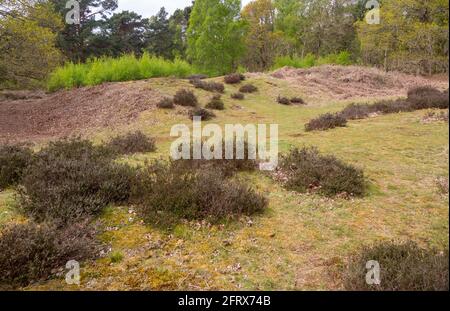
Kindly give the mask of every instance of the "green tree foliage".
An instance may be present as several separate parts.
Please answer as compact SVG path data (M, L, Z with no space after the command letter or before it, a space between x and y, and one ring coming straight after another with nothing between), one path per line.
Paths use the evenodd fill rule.
M117 8L117 1L113 0L79 0L80 8L80 25L72 25L66 24L64 30L58 34L58 45L68 59L74 62L82 62L87 60L92 55L99 55L95 50L97 45L92 45L89 43L95 41L98 45L98 39L93 31L102 24L101 18L105 19L109 15ZM66 0L50 0L56 9L63 18L65 17L68 11L66 8ZM108 54L107 50L105 54Z
M164 57L169 59L173 58L173 53L172 53L174 41L174 29L170 27L169 22L168 14L163 6L157 15L151 17L150 20L148 32L148 50L153 54Z
M187 34L187 41L188 45L187 54L188 58L200 69L211 74L223 74L231 72L237 68L239 59L243 55L244 49L243 39L245 32L245 23L238 18L241 7L241 0L196 0L194 4L189 23Z
M52 5L44 1L24 0L0 0L0 87L17 87L28 88L37 87L58 64L61 56L60 52L55 46L57 31L62 28L62 22L58 15L55 13Z
M383 2L380 11L381 24L371 25L362 20L356 24L364 62L373 65L383 66L387 70L398 70L421 74L431 74L435 72L448 72L448 19L449 5L448 1L438 0L400 0Z
M90 56L99 56L106 55L118 57L123 54L128 54L132 53L137 55L141 55L143 50L146 46L146 35L149 25L148 19L144 19L139 15L133 12L125 11L111 15L111 18L105 20L100 23L99 27L101 30L100 34L96 35L90 44Z
M261 71L266 70L271 67L276 56L282 50L284 46L281 32L274 32L274 26L276 14L271 0L255 0L244 7L241 13L242 18L248 24L248 31L245 37L246 50L246 54L243 61L246 68L251 71Z
M346 50L354 51L356 34L353 24L358 19L358 13L361 9L361 1L339 0L334 1L324 0L274 0L274 4L278 14L275 25L277 30L283 32L284 36L292 44L291 53L305 55L309 53L317 55L325 55Z

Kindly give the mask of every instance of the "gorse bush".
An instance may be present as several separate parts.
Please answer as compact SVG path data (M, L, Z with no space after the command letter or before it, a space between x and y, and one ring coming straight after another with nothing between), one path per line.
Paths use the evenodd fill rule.
M17 184L20 180L22 176L24 171L29 164L31 160L32 156L32 152L30 148L14 145L7 145L3 146L0 146L0 190L10 186L18 185Z
M194 86L196 88L202 89L211 92L216 92L223 93L225 89L225 87L222 83L203 81L205 80L193 79L195 80L191 80L191 82Z
M242 93L253 93L258 91L258 88L255 86L251 84L247 84L243 86L238 90Z
M235 93L231 94L231 98L238 100L242 100L245 99L245 95L243 93L237 92L239 93Z
M316 148L305 148L301 149L294 149L288 154L282 156L279 169L284 177L283 184L289 190L304 193L311 191L316 192L329 197L345 194L351 196L361 196L365 194L366 184L363 171L352 166L344 163L333 156L325 155L321 155Z
M87 260L96 258L99 254L102 247L95 239L96 232L94 227L83 222L77 224L68 226L63 229L58 229L52 225L44 224L39 225L32 223L19 224L5 228L0 235L0 288L7 289L13 289L17 287L30 285L30 283L48 279L56 272L54 270L65 269L67 261L74 260L81 262Z
M147 223L152 223L172 221L176 222L182 219L191 220L206 220L210 222L216 222L233 219L242 215L251 215L263 211L267 205L267 199L243 183L230 179L226 179L220 171L212 168L204 169L194 169L171 164L156 163L146 168L140 172L133 196L138 206L138 211Z
M76 87L97 85L106 82L114 82L136 80L158 77L167 77L172 76L180 78L186 77L192 74L194 70L190 64L182 60L178 59L171 61L167 60L144 53L140 58L133 55L125 55L118 58L104 57L92 59L85 63L81 64L77 64L69 63L56 69L50 76L48 83L48 87L49 91L55 91L59 89L68 89Z
M126 134L127 135L117 136L110 140L106 147L114 152L114 153L122 155L128 155L138 153L152 152L156 151L155 139L147 136L140 131L135 132Z
M174 102L176 105L185 106L195 107L198 106L198 100L194 93L191 91L184 89L178 90L174 97Z
M161 109L174 109L175 107L173 99L169 98L165 97L167 98L164 98L158 102L157 107Z
M421 248L416 244L412 242L400 243L388 242L384 242L371 246L366 246L351 257L347 266L343 274L343 279L346 290L359 291L449 291L449 253L448 249L443 252L435 250L426 250ZM366 275L368 271L366 267L367 262L372 260L377 261L380 265L380 279L381 283L378 285L368 285L366 282Z
M126 201L129 196L133 171L127 166L112 162L111 152L106 148L93 146L91 142L78 139L71 139L54 142L36 154L33 160L25 171L19 191L20 207L25 214L38 222L51 221L62 225L83 218L91 217L100 213L104 207L110 203Z
M334 114L329 113L321 115L315 119L311 120L310 122L305 125L305 130L309 132L310 131L325 130L332 129L338 127L344 127L347 125L347 121L344 117L339 114Z
M206 109L202 108L193 108L189 113L190 118L192 119L195 117L201 117L202 121L208 121L216 117L216 115L212 112Z

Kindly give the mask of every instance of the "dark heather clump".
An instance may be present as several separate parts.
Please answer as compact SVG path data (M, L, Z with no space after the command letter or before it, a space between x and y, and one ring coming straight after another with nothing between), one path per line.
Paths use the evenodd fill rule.
M216 117L216 115L212 112L206 109L202 108L196 108L192 110L191 110L189 114L189 115L191 119L195 117L201 117L202 119L202 121L208 121Z
M302 193L311 192L317 192L328 197L332 197L337 195L356 196L362 196L365 194L366 184L363 171L341 161L333 156L321 155L316 148L305 148L301 149L294 149L288 154L283 156L281 160L279 170L284 177L283 182L284 186L289 190Z
M156 151L155 139L147 136L140 131L135 132L126 134L126 135L114 137L108 144L107 147L117 154L124 155L128 155L138 153L152 152Z
M174 97L174 103L177 105L181 106L196 107L198 106L198 102L197 98L193 92L185 89L184 89L177 91L177 92Z
M0 146L0 190L10 186L14 186L18 184L26 168L29 164L32 158L32 150L26 147L15 145L7 145L3 146Z
M8 290L28 285L31 283L46 280L54 275L56 271L60 270L64 271L66 267L66 263L71 260L75 260L80 262L98 257L102 247L100 243L96 241L96 232L95 228L85 222L77 223L67 226L63 229L59 229L53 225L45 224L40 224L30 223L18 224L4 228L0 235L0 288Z
M328 113L317 117L318 118L312 120L308 123L306 124L305 129L307 132L321 130L325 130L332 129L338 127L346 127L347 123L347 121L344 117L339 114L334 114Z
M108 204L125 202L129 198L133 170L125 165L115 163L108 148L94 146L91 142L79 139L65 139L51 144L37 153L32 161L25 171L19 191L20 208L26 215L39 222L52 221L62 226L84 218L89 218L99 214Z
M204 220L214 223L233 219L243 215L249 216L263 211L267 206L267 199L242 182L226 178L220 171L211 167L207 169L187 167L177 165L156 163L141 171L133 196L138 207L138 212L143 218L145 222L154 224L159 222L168 223L178 222L184 219L189 220Z
M355 291L449 291L449 253L448 248L443 251L422 249L415 242L404 242L400 243L390 242L381 242L375 245L365 246L359 251L351 256L347 265L342 274L343 281L346 290ZM377 261L380 266L380 284L367 285L366 278L368 270L366 266L369 261Z
M157 107L161 109L174 109L175 107L173 99L169 98L165 97L167 98L163 98L159 103L158 101Z
M258 91L258 88L255 86L251 84L247 84L243 86L238 90L242 93L253 93Z

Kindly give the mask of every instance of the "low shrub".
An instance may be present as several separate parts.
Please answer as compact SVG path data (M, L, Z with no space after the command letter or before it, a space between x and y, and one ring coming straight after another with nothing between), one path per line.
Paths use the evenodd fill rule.
M156 151L155 139L147 136L140 131L135 132L124 135L114 137L107 145L107 148L111 149L114 152L121 155L128 155L138 153L152 152Z
M82 218L86 218L97 215L106 206L111 203L126 201L129 196L133 171L127 166L112 162L111 153L106 148L93 146L91 142L75 138L76 139L67 139L52 143L47 147L38 152L24 173L19 191L20 208L26 215L39 222L51 221L62 225Z
M174 97L174 102L176 105L193 107L197 107L198 105L198 100L194 93L191 91L184 89L178 90Z
M383 242L378 244L364 247L350 258L347 266L344 272L343 278L345 289L353 291L449 291L449 253L448 249L443 252L423 249L413 242L398 243L390 242ZM380 285L368 285L366 281L366 275L368 272L366 265L370 261L377 261L380 265Z
M253 93L258 91L258 88L255 86L251 84L247 84L243 86L238 90L242 93Z
M147 223L178 221L182 219L191 220L205 220L213 223L225 220L229 220L244 215L249 216L264 210L267 205L267 199L256 192L250 187L240 182L230 179L226 179L219 170L209 169L201 169L183 168L178 165L157 163L146 168L139 174L136 189L133 193L138 207L137 211Z
M231 94L231 98L238 100L242 100L245 99L245 95L243 93L237 92L239 93L235 93Z
M331 129L338 127L344 127L347 125L347 121L344 117L339 114L334 114L329 113L321 115L317 118L312 120L308 123L307 123L305 127L306 131L313 131L322 130L320 131Z
M212 119L216 117L216 115L212 112L206 109L202 108L196 108L192 110L189 113L190 118L192 119L195 117L201 117L202 121L207 121Z
M366 184L363 171L345 163L332 156L325 155L321 155L317 149L312 147L306 148L300 149L293 149L289 154L282 156L279 169L284 177L284 186L289 190L304 193L311 191L330 197L338 195L361 196L365 194Z
M34 282L46 280L53 276L58 270L65 271L67 261L74 260L80 262L96 258L99 254L102 247L96 240L96 229L84 222L68 226L61 230L51 225L44 224L38 225L34 223L27 223L6 227L2 232L0 236L0 288L9 289L26 286Z
M206 91L212 92L216 92L223 93L225 89L225 87L222 83L210 82L205 81L197 79L193 79L195 80L191 80L191 82L194 86L196 88L202 89Z
M167 98L164 98L160 101L158 102L157 107L161 109L174 109L175 107L173 99L169 98L165 97Z
M291 103L290 99L286 97L284 97L278 96L277 98L277 102L282 105L290 105Z
M220 96L214 96L211 100L206 106L207 109L220 110L224 110L225 108L224 102L222 101Z
M447 177L441 177L436 179L436 185L438 189L441 194L448 195L449 193L449 178Z
M227 84L237 84L246 79L245 78L242 74L234 73L236 74L231 74L224 77L224 82Z
M407 100L412 106L414 110L428 109L432 108L443 109L449 109L449 102L448 91L442 92L432 87L425 86L423 87L419 87L413 88L408 91L408 95Z
M33 152L29 148L16 145L6 145L4 146L0 146L0 190L10 186L15 186L20 180L22 176L24 171L29 164L31 160Z
M293 104L306 105L306 103L302 98L298 97L294 97L290 99L290 102Z
M173 162L173 166L179 166L183 169L189 168L190 169L207 169L211 168L216 170L220 170L223 175L227 177L233 176L236 172L249 171L253 171L257 169L258 165L258 159L250 159L249 152L251 146L247 140L243 141L243 154L238 154L237 151L238 142L235 140L233 143L233 150L232 159L227 159L226 148L226 142L224 139L221 146L222 150L220 159L213 159L211 160L203 158L203 152L201 159L194 159L192 142L190 148L190 159L184 159ZM209 149L214 153L214 148L212 147ZM178 151L182 152L181 146L180 146ZM205 142L201 144L203 149ZM256 151L257 146L253 146Z

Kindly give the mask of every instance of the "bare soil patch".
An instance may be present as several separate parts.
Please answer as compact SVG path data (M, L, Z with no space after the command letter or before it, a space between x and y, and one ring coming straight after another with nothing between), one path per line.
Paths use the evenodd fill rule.
M144 80L135 82L113 83L106 83L98 86L82 88L48 94L40 92L21 92L19 96L9 95L0 97L0 142L34 141L44 138L69 136L75 134L82 134L86 129L110 127L119 124L127 124L137 118L142 111L156 109L156 105L162 96L158 91L150 89Z
M449 84L448 79L433 79L394 72L387 72L374 68L355 66L342 66L326 65L307 69L298 69L290 67L285 67L275 71L270 75L271 77L288 81L289 84L311 97L323 98L324 97L340 100L361 98L387 96L405 96L408 89L418 86L432 86L442 90L447 89Z

